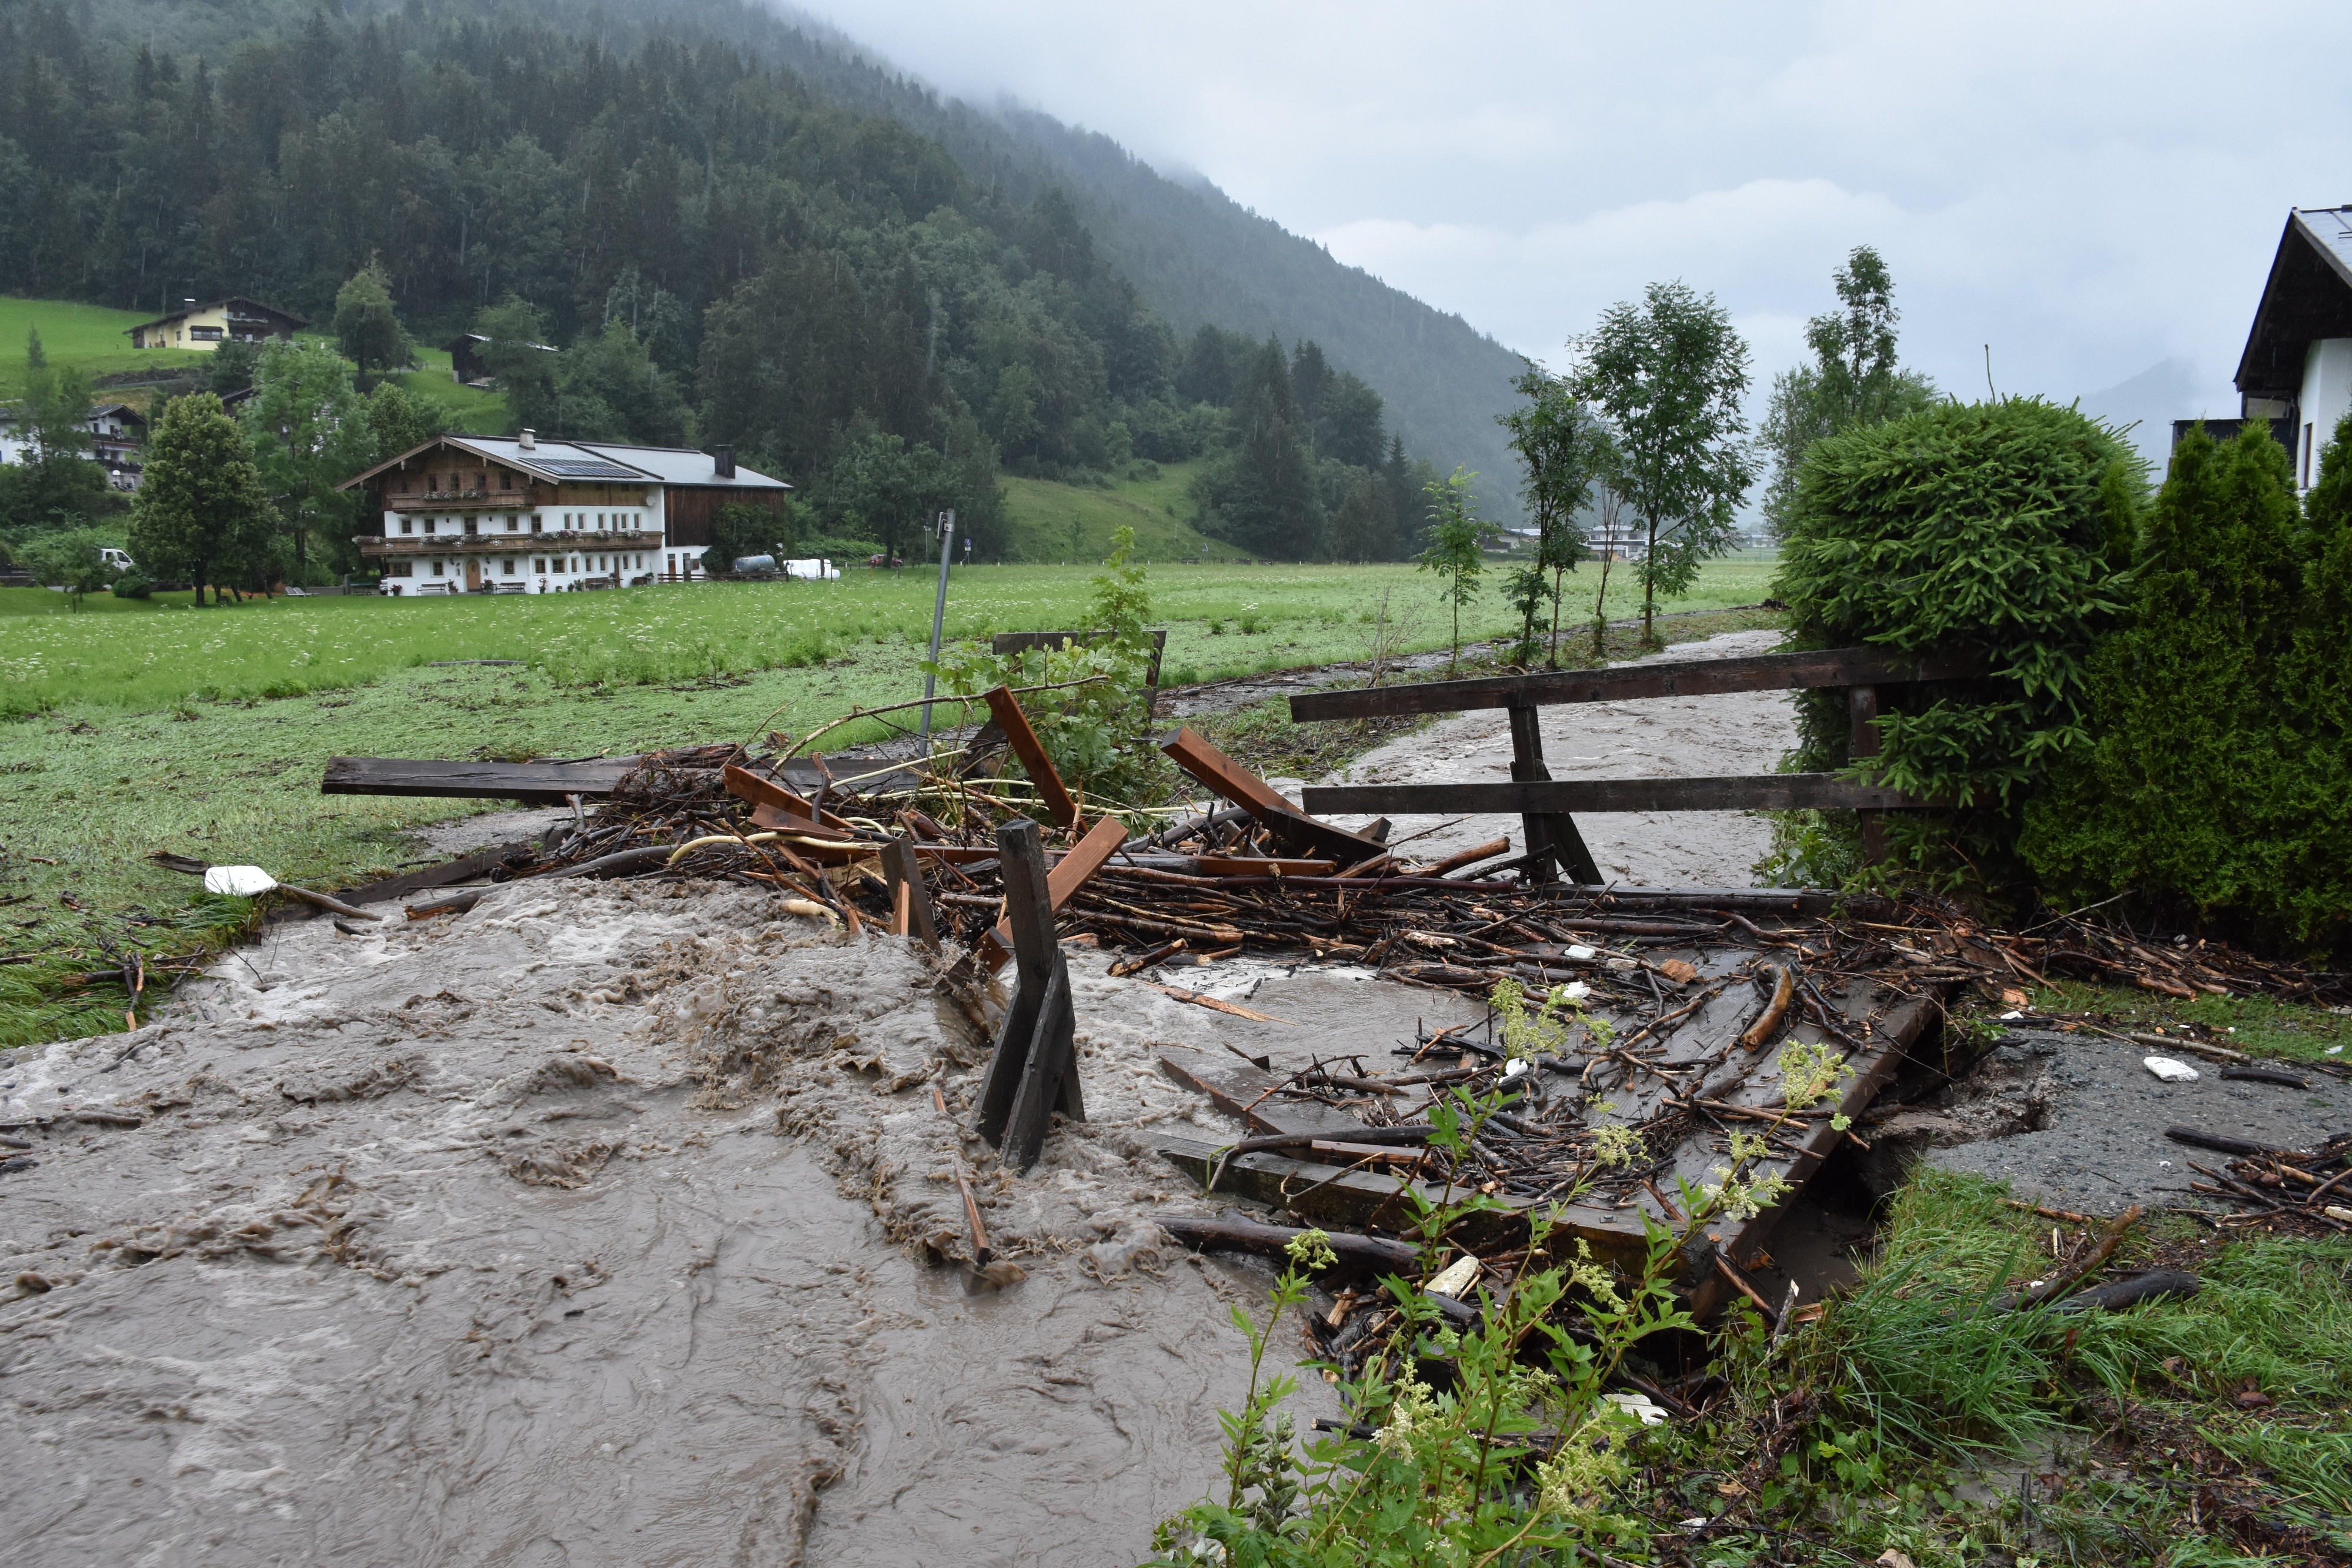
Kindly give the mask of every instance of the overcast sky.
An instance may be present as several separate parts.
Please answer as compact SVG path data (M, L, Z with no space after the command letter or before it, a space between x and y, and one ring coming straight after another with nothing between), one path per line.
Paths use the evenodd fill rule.
M932 84L975 101L1005 96L1110 136L1162 168L1198 170L1240 202L1524 352L1558 362L1564 340L1648 280L1678 277L1729 306L1755 350L1759 382L1801 357L1803 319L1831 305L1829 274L1854 244L1876 245L1895 277L1906 360L1960 394L1982 394L1986 344L2000 391L2092 394L2172 358L2189 361L2179 413L2235 413L2230 381L2287 208L2350 203L2352 6L2286 3L2240 15L2209 4L1690 5L1286 3L1283 0L810 0L807 9Z

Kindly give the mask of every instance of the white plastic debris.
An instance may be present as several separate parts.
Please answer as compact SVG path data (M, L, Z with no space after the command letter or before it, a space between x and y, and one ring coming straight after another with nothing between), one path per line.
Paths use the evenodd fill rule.
M1579 945L1570 945L1565 950L1565 956L1571 960L1588 960L1597 956L1597 949L1588 946Z
M2341 1055L2345 1048L2341 1043L2326 1049L2323 1054L2330 1056Z
M1475 1256L1465 1254L1430 1281L1424 1290L1460 1300L1475 1282L1480 1271L1480 1261Z
M1580 1001L1590 997L1591 988L1587 983L1580 981L1570 981L1563 988L1562 994L1569 1001Z
M1664 1426L1668 1420L1668 1413L1643 1394L1608 1393L1602 1396L1604 1400L1638 1419L1643 1427Z
M2176 1059L2158 1056L2150 1056L2144 1059L2143 1066L2161 1081L2168 1082L2188 1082L2199 1081L2201 1076L2198 1070Z
M2021 1019L2026 1016L2022 1010L2013 1009L1998 1016L2000 1021L2013 1021Z
M278 885L275 878L261 868L248 865L220 865L208 868L203 876L205 892L213 894L254 897L273 890Z
M1506 1064L1502 1076L1505 1082L1513 1081L1525 1074L1528 1070L1528 1062L1524 1059L1512 1059Z

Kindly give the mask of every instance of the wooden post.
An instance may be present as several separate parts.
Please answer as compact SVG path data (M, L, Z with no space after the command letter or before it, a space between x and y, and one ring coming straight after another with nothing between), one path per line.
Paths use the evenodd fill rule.
M1535 881L1554 882L1563 873L1578 883L1597 884L1603 880L1571 816L1565 813L1523 815L1524 844L1527 853L1538 857L1528 863ZM1549 781L1551 777L1543 758L1539 728L1539 710L1531 703L1513 703L1507 707L1513 747L1512 778L1515 782Z
M1877 688L1874 685L1858 685L1848 688L1850 725L1849 753L1853 762L1877 756L1882 741L1875 722L1879 715ZM1866 863L1878 864L1885 858L1886 848L1883 818L1877 810L1857 810Z
M891 929L895 935L915 936L935 952L940 947L925 881L919 866L913 841L900 837L885 848L881 859L891 890L893 915Z
M1073 1121L1085 1117L1074 1051L1074 1019L1066 966L1055 940L1041 831L1034 821L1019 818L998 830L999 852L1016 972L1016 988L994 1046L982 1088L977 1128L1015 1168L1025 1171L1038 1155L1051 1111L1059 1107Z

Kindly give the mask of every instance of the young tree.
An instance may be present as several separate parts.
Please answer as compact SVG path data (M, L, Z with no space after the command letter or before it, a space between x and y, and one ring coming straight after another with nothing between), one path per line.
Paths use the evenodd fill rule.
M1458 666L1461 609L1477 597L1486 546L1499 538L1499 530L1475 515L1475 498L1471 487L1475 475L1458 465L1450 477L1431 483L1427 490L1431 517L1427 533L1429 544L1419 558L1418 568L1436 572L1445 581L1441 599L1449 605L1452 617L1452 642L1449 668Z
M1748 383L1747 347L1717 301L1675 282L1649 285L1643 303L1622 302L1606 311L1596 329L1573 342L1579 363L1570 383L1612 426L1615 455L1607 477L1644 528L1645 549L1638 569L1643 590L1644 643L1654 646L1656 596L1682 591L1696 580L1699 562L1729 548L1738 507L1753 479L1754 463L1745 442L1741 402Z
M108 586L114 575L100 553L108 541L94 529L78 528L38 535L23 548L23 560L42 584L65 590L74 611L79 611L85 595Z
M50 365L36 328L28 333L22 409L31 448L25 463L0 467L0 528L32 529L68 528L81 526L115 504L103 467L89 460L92 437L89 425L90 395L88 376L77 368Z
M336 297L332 326L342 355L352 361L363 379L372 364L381 371L407 362L412 351L393 302L389 276L373 254L368 264L343 284Z
M1932 382L1920 372L1901 370L1896 358L1897 311L1893 302L1891 277L1884 261L1871 246L1857 246L1832 278L1843 308L1811 319L1805 334L1815 361L1777 375L1759 442L1772 462L1763 510L1775 537L1784 537L1794 501L1799 466L1810 447L1827 435L1909 413L1930 403L1937 395Z
M1591 552L1575 519L1590 501L1593 484L1606 471L1614 455L1607 429L1581 402L1569 381L1532 364L1513 384L1527 402L1500 417L1525 472L1522 491L1538 528L1538 547L1533 559L1514 570L1509 588L1512 602L1522 615L1521 660L1533 659L1536 617L1548 598L1550 610L1548 664L1557 669L1560 601L1566 572Z
M311 559L311 535L322 533L345 549L354 513L354 498L335 487L373 463L378 448L367 417L368 406L354 389L352 368L336 350L316 342L278 341L266 347L256 372L255 395L244 403L239 417L257 465L277 505L298 567Z
M366 421L373 444L373 463L383 463L415 449L446 430L448 423L435 406L416 398L395 382L381 382L366 402Z
M239 429L215 395L205 392L171 400L151 433L142 483L133 500L130 547L144 571L159 577L184 576L194 581L199 604L206 582L215 582L215 602L219 602L218 580L247 576L267 559L276 518L268 490Z

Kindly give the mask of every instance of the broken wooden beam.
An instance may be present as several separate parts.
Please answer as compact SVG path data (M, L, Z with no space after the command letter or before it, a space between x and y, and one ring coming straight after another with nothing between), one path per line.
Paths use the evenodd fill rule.
M1286 1258L1289 1245L1307 1231L1300 1228L1235 1220L1163 1217L1156 1222L1169 1237L1194 1250L1233 1250L1277 1259ZM1338 1261L1335 1268L1414 1276L1420 1271L1420 1249L1407 1242L1340 1231L1326 1233L1326 1239Z
M1299 810L1251 770L1231 758L1189 727L1182 727L1159 743L1161 750L1205 787L1248 811L1283 846L1297 855L1332 858L1338 864L1353 865L1385 852L1381 843L1318 821Z
M1062 856L1044 880L1049 917L1067 902L1071 895L1110 859L1126 840L1126 829L1117 817L1104 816L1075 848ZM1009 916L982 936L974 952L988 973L1002 967L1013 946L1016 930Z
M898 838L883 850L881 860L889 888L892 911L890 928L893 935L913 937L935 952L940 947L930 901L913 841Z
M1303 694L1290 698L1291 718L1297 722L1745 692L1880 685L1964 678L1981 673L1981 661L1971 655L1953 657L1910 656L1871 649L1840 649L1624 665L1593 671L1547 673Z
M993 719L1040 796L1040 802L1056 824L1066 830L1076 828L1080 814L1024 713L1008 687L1001 685L984 695Z
M1508 814L1536 816L1591 812L1799 810L1918 810L1939 804L1884 787L1857 784L1835 773L1797 773L1702 778L1583 779L1515 782L1309 786L1303 792L1307 810L1318 813Z

